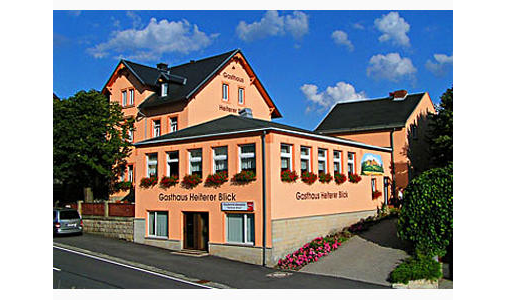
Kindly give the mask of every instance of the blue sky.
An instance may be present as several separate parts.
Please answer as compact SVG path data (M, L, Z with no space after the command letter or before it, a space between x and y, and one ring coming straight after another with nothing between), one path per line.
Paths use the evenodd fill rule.
M347 100L384 97L391 91L405 89L411 93L427 91L436 105L441 94L453 84L453 11L311 11L53 11L53 90L61 98L69 97L79 90L101 89L121 57L152 66L159 62L174 65L240 48L284 117L275 121L313 130L335 102Z

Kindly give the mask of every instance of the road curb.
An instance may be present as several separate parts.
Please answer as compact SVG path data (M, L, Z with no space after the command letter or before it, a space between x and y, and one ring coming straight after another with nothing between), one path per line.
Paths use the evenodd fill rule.
M198 279L189 277L185 275L171 272L166 270L151 266L139 263L126 260L105 254L92 251L64 244L53 242L53 246L56 246L61 248L99 257L101 258L110 260L119 263L131 266L172 277L183 280L193 283L212 288L219 289L232 289L232 287L222 284L205 280Z

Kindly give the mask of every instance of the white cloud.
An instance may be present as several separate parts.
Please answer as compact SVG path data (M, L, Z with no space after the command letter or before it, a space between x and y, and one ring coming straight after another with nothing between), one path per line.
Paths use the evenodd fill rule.
M260 21L258 21L248 24L244 21L241 21L236 28L236 32L240 39L247 41L251 41L264 38L271 36L283 36L287 30L294 38L299 39L309 32L308 15L302 12L295 11L290 15L284 16L280 16L277 11L267 11Z
M434 74L434 75L439 76L444 76L448 71L452 69L453 63L453 56L448 56L444 54L434 54L433 57L436 62L434 62L429 59L426 62L426 68Z
M375 19L374 23L376 28L383 33L379 38L379 42L385 42L390 40L394 45L410 46L410 40L406 33L410 30L410 25L402 18L399 16L398 12L390 12L388 15L384 15L380 18Z
M66 12L71 16L77 17L81 15L82 11L80 10L71 10Z
M360 30L364 30L365 28L362 24L358 22L359 23L355 23L351 26L353 26L353 28Z
M333 32L331 36L334 41L337 45L346 45L350 52L354 50L354 47L350 40L348 39L348 35L344 31L338 30L337 30Z
M408 58L403 58L397 53L390 53L386 55L379 54L372 56L369 61L369 65L367 68L367 75L376 79L384 79L395 82L405 77L412 79L417 70L413 65L411 60Z
M342 102L350 100L358 100L366 98L366 94L364 91L360 92L356 92L355 88L351 84L344 82L337 82L335 86L328 86L324 92L318 92L318 87L313 84L305 84L300 88L303 93L308 101L310 102L306 109L306 113L314 110L321 112L329 109L338 102Z
M134 30L135 28L139 28L142 24L142 20L141 17L134 12L132 11L127 11L126 13L127 17L129 17L132 21Z
M187 20L175 21L162 20L158 22L153 17L144 29L138 29L134 28L120 31L113 32L111 38L106 42L98 44L91 48L87 49L88 53L97 58L101 58L109 56L110 52L114 52L119 56L131 58L137 58L145 60L155 60L160 58L164 53L177 52L186 54L192 51L196 51L204 48L210 45L217 34L213 34L209 35L199 30L198 26L190 24Z

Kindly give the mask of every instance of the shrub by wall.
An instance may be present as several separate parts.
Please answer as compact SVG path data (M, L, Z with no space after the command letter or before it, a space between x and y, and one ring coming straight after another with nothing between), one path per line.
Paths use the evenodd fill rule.
M413 242L417 255L438 256L445 256L445 250L452 239L453 217L452 212L453 192L452 183L453 185L452 164L444 168L439 168L428 170L412 180L404 191L403 201L398 223L398 233L400 238Z
M433 280L437 280L442 277L441 267L440 263L427 256L423 256L415 258L411 257L409 258L399 265L397 267L390 275L390 281L394 283L401 283L408 284L409 281L422 279Z

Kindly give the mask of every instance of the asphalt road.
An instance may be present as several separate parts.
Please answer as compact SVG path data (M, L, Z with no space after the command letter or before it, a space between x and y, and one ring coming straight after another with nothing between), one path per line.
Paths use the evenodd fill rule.
M81 249L88 252L115 258L134 264L145 265L204 282L205 286L213 283L231 288L250 289L385 289L385 286L355 280L297 272L288 272L290 276L280 278L270 276L281 270L220 258L215 256L193 257L178 255L169 250L85 233L81 236L70 236L54 237L53 242L64 247L71 247L77 250ZM131 288L136 288L125 283L122 287ZM55 268L57 262L55 258Z
M124 288L135 289L177 289L206 288L195 284L184 282L178 279L173 279L165 275L139 269L104 260L100 258L59 249L53 247L53 288L58 289L120 289Z

